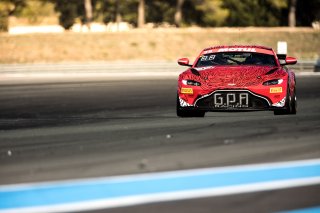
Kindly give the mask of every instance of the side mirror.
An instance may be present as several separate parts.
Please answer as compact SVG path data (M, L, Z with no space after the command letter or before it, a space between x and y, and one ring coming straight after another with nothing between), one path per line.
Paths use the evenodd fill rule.
M280 60L282 59L279 60L281 65L293 65L297 63L297 59L293 57L286 57L285 60Z
M296 64L297 63L297 59L293 57L286 57L286 61L285 59L286 63L286 64L291 65Z
M189 64L189 59L187 58L181 58L178 60L178 64L182 66L187 66L191 67L192 65Z

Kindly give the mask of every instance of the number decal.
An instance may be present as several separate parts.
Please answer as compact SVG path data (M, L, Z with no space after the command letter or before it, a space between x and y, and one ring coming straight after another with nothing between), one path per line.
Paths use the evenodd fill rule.
M214 54L210 55L205 55L201 56L200 62L201 61L207 61L214 60L215 56Z
M208 60L214 60L215 56L216 55L210 55Z
M201 59L201 61L207 61L208 56L202 56Z

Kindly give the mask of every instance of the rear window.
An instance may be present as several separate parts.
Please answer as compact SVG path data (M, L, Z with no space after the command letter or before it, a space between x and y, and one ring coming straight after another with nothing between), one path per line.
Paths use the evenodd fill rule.
M275 59L273 55L264 54L260 53L244 52L221 52L219 53L213 53L201 55L198 60L196 64L196 67L202 67L220 65L255 65L272 66L276 66L276 64Z

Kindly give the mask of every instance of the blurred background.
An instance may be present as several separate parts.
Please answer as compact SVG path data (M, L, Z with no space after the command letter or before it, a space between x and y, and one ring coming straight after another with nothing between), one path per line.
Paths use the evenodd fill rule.
M315 207L311 212L320 212L320 43L320 0L0 0L0 212L69 212L73 211L104 212L150 212L201 213L224 212L281 212ZM264 45L276 49L279 41L287 47L287 55L298 58L298 64L292 66L297 78L298 114L292 115L274 116L272 111L244 112L208 112L204 118L178 118L176 112L178 75L185 69L176 63L178 58L187 57L192 61L203 48L218 45L239 45L243 44ZM174 177L188 177L194 174L196 179L179 179L156 182L141 182L141 176L151 180L158 179L157 172L171 171ZM211 168L212 176L202 179L203 171L192 169ZM246 172L249 164L261 172ZM196 190L198 186L206 192L200 196ZM163 193L165 188L179 197ZM134 185L116 184L125 180ZM222 167L229 175L219 175ZM242 174L231 172L229 166ZM160 198L152 198L157 192ZM152 175L139 176L148 173Z
M1 0L0 5L0 48L7 51L0 51L0 63L23 63L73 61L130 60L176 60L177 56L195 57L195 53L208 46L227 44L256 44L270 46L275 48L278 40L288 41L289 53L300 59L307 59L316 60L319 56L320 38L320 0L244 0L240 1L234 0L95 0Z

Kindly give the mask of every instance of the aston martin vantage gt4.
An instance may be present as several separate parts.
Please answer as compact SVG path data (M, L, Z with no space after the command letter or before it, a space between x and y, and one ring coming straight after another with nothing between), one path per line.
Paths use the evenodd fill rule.
M277 55L272 48L261 46L217 46L204 49L191 65L188 58L180 58L177 64L190 67L178 76L177 106L176 111L178 117L203 117L207 111L241 111L264 110L269 110L273 111L275 115L292 114L296 114L297 107L296 94L296 81L294 72L286 66L298 63L295 58L284 55Z

